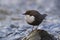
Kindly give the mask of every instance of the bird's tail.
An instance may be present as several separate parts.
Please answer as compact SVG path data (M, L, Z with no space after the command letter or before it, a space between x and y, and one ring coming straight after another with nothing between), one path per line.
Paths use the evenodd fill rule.
M43 15L43 19L45 19L47 15L48 14L43 14L42 17Z
M43 14L44 17L48 16L46 15L48 14Z

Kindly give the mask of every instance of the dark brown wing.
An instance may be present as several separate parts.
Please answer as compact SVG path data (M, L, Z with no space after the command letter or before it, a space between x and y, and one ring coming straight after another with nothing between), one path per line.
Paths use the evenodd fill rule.
M35 21L34 21L31 23L28 24L33 25L35 26L40 24L46 16L46 14L43 14L43 15L38 12L39 11L31 10L30 15L35 17Z

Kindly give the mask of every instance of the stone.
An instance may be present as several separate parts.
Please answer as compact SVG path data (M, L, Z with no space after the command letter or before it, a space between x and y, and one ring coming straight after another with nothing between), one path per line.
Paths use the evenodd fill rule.
M21 40L55 40L53 35L49 34L48 32L44 30L41 30L37 29L39 30L34 30L26 37Z

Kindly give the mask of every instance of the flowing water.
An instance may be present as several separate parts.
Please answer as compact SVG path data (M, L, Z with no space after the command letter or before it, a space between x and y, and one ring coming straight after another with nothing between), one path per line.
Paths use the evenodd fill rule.
M60 40L59 37L60 39L60 0L0 0L0 40L17 40L18 38L22 39L23 37L28 35L29 33L30 32L31 32L33 27L32 26L27 24L24 19L24 16L22 14L28 10L37 10L42 14L47 14L48 15L44 21L39 25L38 29L42 29L48 31L49 33L54 35L57 39L58 40Z

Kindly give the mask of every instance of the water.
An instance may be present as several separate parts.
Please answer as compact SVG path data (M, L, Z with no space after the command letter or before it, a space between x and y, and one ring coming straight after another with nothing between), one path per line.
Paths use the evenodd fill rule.
M0 0L0 11L4 11L2 12L0 12L0 40L14 40L21 39L25 36L26 36L32 31L33 27L32 26L27 24L24 19L24 16L22 14L27 10L38 10L41 14L45 14L44 13L48 15L46 18L46 20L45 20L40 24L42 25L39 25L38 29L42 29L48 31L49 33L53 35L59 40L58 38L60 38L59 34L60 36L60 17L59 19L60 15L60 4L59 6L60 1L58 0ZM13 23L14 27L11 26Z

